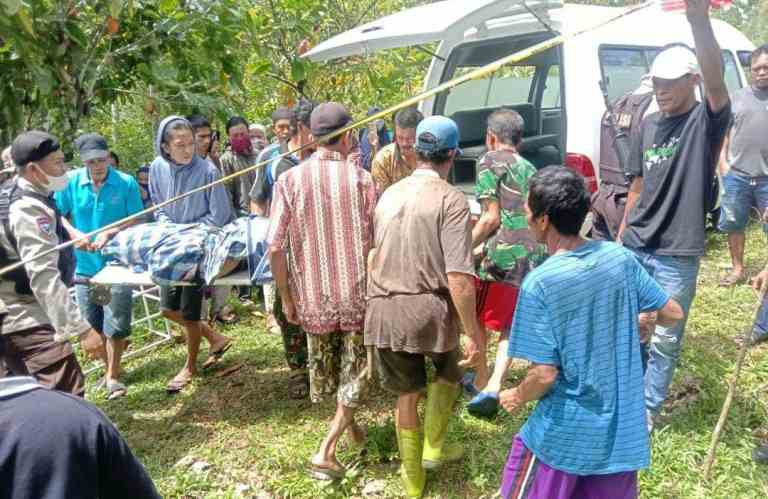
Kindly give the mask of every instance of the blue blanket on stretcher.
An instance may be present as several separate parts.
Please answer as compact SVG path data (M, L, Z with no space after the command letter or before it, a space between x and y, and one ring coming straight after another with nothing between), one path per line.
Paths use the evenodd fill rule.
M266 239L269 221L262 217L251 216L240 218L220 228L199 224L174 224L158 222L137 225L121 231L102 249L102 254L138 272L148 271L153 281L161 285L169 285L175 282L190 282L200 280L209 285L220 275L227 261L247 262L252 283L256 285L271 281Z

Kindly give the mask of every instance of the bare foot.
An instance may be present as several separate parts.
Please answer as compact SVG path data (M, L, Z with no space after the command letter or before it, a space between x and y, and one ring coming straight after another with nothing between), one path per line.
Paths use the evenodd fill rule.
M194 376L195 376L196 372L185 367L167 384L166 388L169 393L177 393L183 390L187 386Z
M311 460L312 473L315 478L321 480L335 480L343 478L346 472L346 468L336 460L335 456L328 460L324 459L321 455L315 454Z
M209 344L209 354L212 355L217 353L223 350L232 341L231 338L219 334L215 334L213 338L214 341Z

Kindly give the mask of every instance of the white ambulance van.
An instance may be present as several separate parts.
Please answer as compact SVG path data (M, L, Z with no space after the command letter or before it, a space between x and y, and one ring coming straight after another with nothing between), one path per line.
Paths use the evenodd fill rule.
M563 44L481 79L474 80L422 102L421 109L425 115L441 114L453 118L460 126L463 154L454 167L452 182L468 194L472 193L477 159L483 154L486 119L492 111L502 106L516 109L525 119L524 141L521 153L538 167L564 163L585 175L593 190L597 188L600 141L600 123L606 105L598 82L605 81L609 98L614 99L636 88L660 48L672 43L684 43L693 48L692 33L684 13L667 13L654 6L568 40ZM558 1L540 0L445 0L401 11L338 35L314 47L305 57L318 61L368 54L385 49L436 44L424 85L428 89L498 59L563 33L573 33L617 16L624 8L564 4ZM747 84L742 65L755 46L740 31L725 22L713 20L714 31L723 51L726 83L731 92Z

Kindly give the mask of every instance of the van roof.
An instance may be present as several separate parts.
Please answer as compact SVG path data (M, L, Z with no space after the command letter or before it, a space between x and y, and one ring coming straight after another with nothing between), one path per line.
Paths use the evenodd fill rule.
M547 30L527 9L522 0L445 0L398 12L340 34L314 47L305 57L318 61L371 53L379 50L425 44L448 39L465 42ZM595 44L658 46L681 41L693 45L692 35L683 14L661 12L658 7L650 7L585 34L583 38L591 38ZM558 1L539 0L525 2L528 8L533 10L556 31L564 33L578 32L617 15L626 8L565 4ZM731 25L715 19L713 23L717 39L722 46L739 50L750 50L755 47L744 35ZM640 25L654 29L637 29Z

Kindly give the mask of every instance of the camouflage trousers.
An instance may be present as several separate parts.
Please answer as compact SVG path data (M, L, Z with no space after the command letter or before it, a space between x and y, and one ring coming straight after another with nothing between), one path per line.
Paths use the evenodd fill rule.
M364 345L362 332L335 332L326 334L308 334L310 393L310 398L313 403L320 403L329 396L336 394L338 403L349 408L357 408L367 394L368 384L366 377L367 371L366 367L367 363L366 349Z
M285 318L279 293L276 293L273 312L276 320L281 330L286 360L290 370L294 371L307 369L308 358L307 335L299 325L289 323Z

